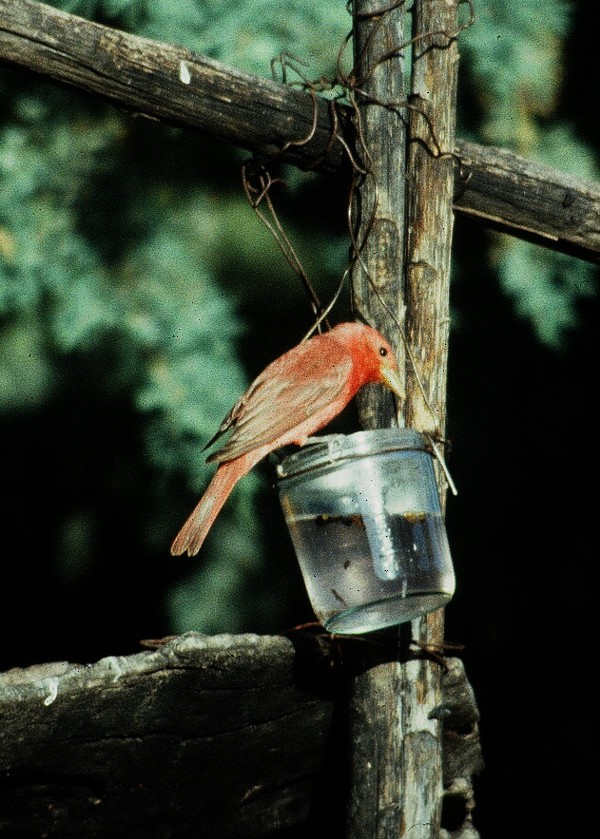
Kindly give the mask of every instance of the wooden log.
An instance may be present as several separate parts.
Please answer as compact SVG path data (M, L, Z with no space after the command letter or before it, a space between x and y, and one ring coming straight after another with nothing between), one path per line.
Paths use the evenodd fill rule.
M337 837L335 814L343 812L344 728L336 718L345 701L345 664L313 639L260 636L204 636L188 632L156 650L125 657L113 656L87 666L56 662L0 674L0 835L18 839L47 836L92 839L104 836L114 839L211 836L215 838L276 837L283 828L298 827L298 836ZM481 769L476 706L460 660L448 661L447 690L437 712L445 727L447 750L445 782L456 808L469 824L471 776Z
M594 262L600 262L600 189L597 184L558 171L546 165L526 159L510 151L495 147L485 147L463 140L457 140L456 147L454 190L454 207L457 212L478 219L488 227Z
M447 372L450 326L450 271L453 231L453 159L446 151L455 147L455 133L458 55L457 3L452 0L416 0L413 9L416 24L409 120L409 153L407 169L407 222L408 234L405 289L406 315L405 330L410 357L407 361L405 374L407 383L406 425L423 432L432 432L443 438L445 429ZM442 507L447 483L442 479L439 484Z
M332 702L299 688L292 677L295 660L293 645L284 638L248 636L201 637L191 634L174 640L158 650L128 657L110 656L91 666L50 664L5 674L0 681L0 747L1 777L0 834L15 837L45 836L114 837L214 836L240 838L266 835L307 818L313 784L331 727Z
M352 209L354 262L351 273L352 301L355 314L379 330L389 341L398 360L400 371L404 369L404 347L399 326L404 320L403 284L404 280L406 177L406 113L401 107L386 107L384 103L401 103L406 100L405 77L405 51L398 53L397 46L403 43L407 12L403 5L378 15L379 0L354 0L354 47L356 84L353 146L356 159L364 174L357 173ZM362 428L384 428L399 425L397 398L381 385L368 385L357 396Z
M356 114L353 121L355 133L352 144L357 161L365 174L357 173L352 208L353 233L352 300L355 313L383 333L391 344L398 359L400 370L404 369L404 348L400 328L404 321L403 287L404 283L405 215L406 120L404 110L392 105L406 100L405 51L397 49L405 39L407 12L402 3L378 13L381 4L377 0L353 0L354 31L353 35ZM405 672L414 670L415 663L403 662L396 639L397 630L389 630L396 650L387 661L379 662L375 648L352 684L349 700L349 714L351 760L347 839L389 839L402 836L407 825L405 813L413 796L420 797L420 791L414 788L406 771L410 745L401 726L406 696L403 686ZM378 384L363 389L357 398L360 422L364 429L385 428L402 424L401 407L390 393Z
M299 90L232 69L185 49L120 32L30 0L0 0L0 62L8 66L26 69L93 94L135 114L190 129L200 130L264 156L279 155L296 166L338 172L345 160L342 147L332 134L333 123L330 105ZM587 260L600 262L600 187L512 153L457 139L454 148L454 210L481 220L486 225ZM348 120L347 110L338 107L342 133Z
M277 155L286 147L286 159L307 169L325 156L322 166L338 168L342 161L342 146L336 143L330 148L331 122L321 103L320 118L313 131L316 103L300 90L233 69L184 48L128 34L30 0L0 0L0 59L3 63L31 70L98 96L134 113L181 127L198 129L266 156Z
M380 5L369 0L355 0L355 76L359 83L356 149L367 148L360 161L367 172L358 188L355 241L362 247L352 273L353 293L359 313L391 339L406 373L407 395L400 424L443 435L448 347L450 259L452 236L452 155L443 152L453 148L457 73L457 3L450 0L416 0L412 5L413 37L410 88L403 83L406 8L392 5L379 15ZM353 791L348 834L351 839L367 836L388 839L408 833L416 839L439 835L442 815L441 727L434 712L441 702L441 669L429 659L404 661L399 653L398 658L369 668L356 678L350 708L354 744ZM385 427L395 420L386 395L374 390L358 400L361 422L367 427ZM412 632L421 644L440 648L443 643L443 612L413 622ZM402 107L410 91L409 107Z

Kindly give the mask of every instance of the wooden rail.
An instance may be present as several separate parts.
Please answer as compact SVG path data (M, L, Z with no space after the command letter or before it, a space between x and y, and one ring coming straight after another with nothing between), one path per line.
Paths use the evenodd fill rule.
M290 639L279 636L203 636L189 632L155 649L124 657L116 655L86 666L57 662L0 674L0 835L16 839L46 836L91 839L104 836L114 839L212 836L216 839L277 836L282 829L303 826L301 836L342 836L345 813L345 732L339 716L345 702L346 680L360 661L348 646L342 659L311 635ZM444 681L444 703L439 712L444 725L444 787L455 821L459 810L468 823L472 801L471 778L482 766L475 701L459 659L449 659Z
M89 92L135 114L187 128L200 130L265 156L280 155L297 166L337 172L344 163L344 148L336 139L331 105L298 89L235 70L180 47L149 40L94 23L31 0L0 0L0 63L30 71ZM454 150L455 170L454 210L479 219L487 225L594 262L600 261L600 187L500 149L487 147L457 139ZM343 132L348 113L341 107L337 109L338 129Z

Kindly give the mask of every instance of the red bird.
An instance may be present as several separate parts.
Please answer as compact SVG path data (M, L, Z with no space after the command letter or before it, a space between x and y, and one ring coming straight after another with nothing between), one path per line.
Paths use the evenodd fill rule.
M237 481L273 450L289 444L303 445L309 437L325 426L343 410L361 387L368 383L377 382L384 384L399 396L404 398L397 362L389 344L374 328L358 323L342 323L325 333L313 337L297 345L267 366L231 410L207 447L232 428L232 433L225 445L207 458L207 462L217 462L219 466L204 494L171 545L171 554L192 556L198 553L209 530Z

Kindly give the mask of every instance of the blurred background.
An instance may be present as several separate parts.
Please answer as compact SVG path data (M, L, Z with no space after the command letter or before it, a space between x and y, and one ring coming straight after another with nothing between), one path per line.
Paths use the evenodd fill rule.
M240 483L196 560L170 558L169 545L212 472L200 450L247 384L270 360L303 338L312 316L299 282L245 201L239 172L248 154L209 139L139 119L33 76L0 70L0 459L3 483L0 582L0 670L51 660L89 661L139 650L139 640L195 629L205 632L278 632L312 617L266 465ZM590 813L589 732L595 706L588 682L596 660L592 625L597 497L592 489L598 464L593 392L598 360L598 267L497 234L459 216L455 227L448 407L449 465L460 495L448 499L447 525L458 581L457 594L447 610L447 639L465 646L462 655L479 704L486 770L477 783L475 821L484 838L530 835L533 828L555 835L580 835L573 827ZM593 4L560 0L475 0L476 23L460 37L459 137L502 146L598 183L600 111L590 99L590 80L600 77ZM333 76L337 49L351 24L343 0L242 0L234 5L224 0L63 0L52 5L137 34L184 45L241 69L269 76L271 59L286 50L307 61L309 77ZM322 300L331 298L348 256L345 216L347 184L284 168L284 184L274 195L284 223ZM333 320L348 315L342 302Z

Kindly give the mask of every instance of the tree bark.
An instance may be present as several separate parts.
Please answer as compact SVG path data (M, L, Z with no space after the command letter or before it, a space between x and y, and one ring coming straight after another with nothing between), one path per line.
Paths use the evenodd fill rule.
M332 702L301 686L291 675L301 665L289 640L280 637L236 636L203 637L190 632L157 649L130 656L110 656L93 665L47 664L0 675L0 834L19 839L44 836L86 838L143 836L149 838L214 836L220 839L249 839L277 834L277 829L299 824L308 817L312 792L331 726Z
M449 275L452 234L453 156L457 59L457 3L453 0L416 0L412 5L412 52L410 89L404 82L404 50L407 14L403 3L379 13L380 2L356 0L355 6L356 153L366 173L359 180L354 210L356 259L352 276L353 298L357 313L383 332L392 343L406 372L407 398L402 417L396 415L390 395L375 388L360 398L359 411L363 427L385 427L397 421L423 431L443 431L449 324ZM405 661L399 647L397 657L385 663L373 662L354 681L350 702L352 761L348 839L389 839L407 834L416 839L440 835L443 792L440 724L436 710L441 706L441 665L425 658ZM443 644L443 616L441 612L413 623L412 634L424 648ZM403 107L410 90L409 107Z
M451 152L455 143L457 82L458 70L458 0L416 0L413 4L413 54L409 122L410 138L407 175L407 189L406 314L405 325L408 357L406 366L407 398L405 409L406 424L440 439L444 438L446 411L446 392L450 323L450 276L453 228L453 161ZM435 711L442 701L441 669L430 660L422 659L415 663L415 670L404 684L406 710L404 726L411 734L408 772L414 793L407 803L407 823L421 826L415 831L424 837L438 835L442 813L442 748L441 723ZM412 623L412 636L422 647L444 650L444 610L438 610ZM437 462L436 467L441 506L445 510L446 479ZM428 835L426 825L432 828Z
M356 171L352 210L353 232L352 302L355 314L379 330L390 342L403 370L404 347L398 327L404 320L403 284L404 274L406 183L406 113L402 106L406 99L405 70L405 51L397 48L404 43L407 15L404 4L378 15L379 0L354 0L354 65L356 110L354 116L354 150L361 172ZM363 428L383 428L402 423L394 396L380 385L372 385L362 389L358 396L360 421Z
M244 148L251 148L266 156L277 155L286 147L286 159L304 168L311 167L321 160L324 167L338 167L342 161L342 146L334 143L329 149L332 127L331 120L321 107L320 118L312 131L317 106L311 97L297 89L232 69L184 48L143 38L92 22L31 0L0 0L0 60L7 64L28 69L94 94L134 113L183 127L199 129Z
M345 730L336 719L336 708L344 691L341 662L334 648L309 635L288 638L250 635L210 636L186 633L157 648L128 656L112 656L92 664L50 663L0 674L0 835L16 839L50 836L60 839L130 839L131 835L154 839L208 836L218 839L275 839L295 827L294 836L333 837L343 836L344 804L340 781L345 767ZM468 817L472 803L471 777L482 769L477 707L460 660L450 659L444 681L444 770L446 786L451 790L455 826ZM352 655L345 641L344 658Z

